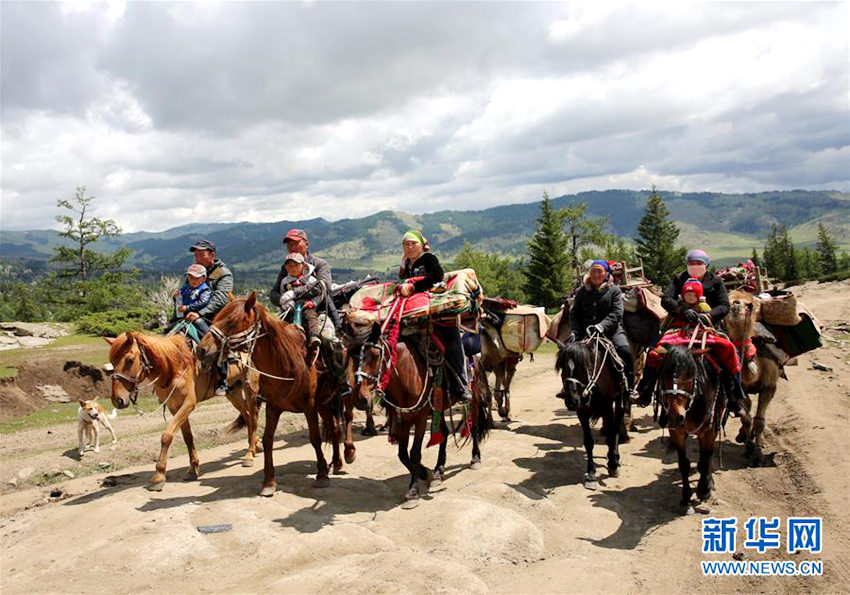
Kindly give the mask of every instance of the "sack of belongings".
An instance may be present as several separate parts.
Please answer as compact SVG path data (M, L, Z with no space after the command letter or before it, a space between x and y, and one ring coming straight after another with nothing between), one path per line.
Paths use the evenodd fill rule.
M788 326L794 326L800 322L797 311L797 301L795 296L791 292L777 289L762 293L758 296L760 304L761 320L766 323L771 325Z
M508 350L518 353L532 353L541 345L549 327L550 321L543 308L538 308L526 305L506 310L500 332L503 343Z
M469 268L446 273L444 277L444 291L430 291L413 294L406 300L402 318L408 320L430 317L446 318L464 314L477 312L482 299L482 292L474 270ZM363 287L356 291L350 300L350 311L347 319L355 326L368 325L374 322L383 322L388 316L395 297L394 290L397 283L382 283Z

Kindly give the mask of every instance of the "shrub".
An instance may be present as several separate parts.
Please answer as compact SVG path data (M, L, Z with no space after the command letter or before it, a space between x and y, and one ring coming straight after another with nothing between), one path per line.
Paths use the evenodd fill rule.
M75 321L79 332L107 336L116 336L122 332L142 330L144 324L156 316L156 307L150 306L124 309L115 309L92 313L81 316Z

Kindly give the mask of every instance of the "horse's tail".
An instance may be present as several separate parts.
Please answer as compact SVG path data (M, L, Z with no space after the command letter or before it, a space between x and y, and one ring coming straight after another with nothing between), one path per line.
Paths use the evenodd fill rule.
M239 414L237 418L232 422L226 426L226 431L229 433L234 433L238 432L247 426L247 422L244 418L242 414Z
M477 442L483 442L488 436L490 431L493 426L492 411L487 400L482 398L480 394L476 394L473 400L474 411L472 432Z

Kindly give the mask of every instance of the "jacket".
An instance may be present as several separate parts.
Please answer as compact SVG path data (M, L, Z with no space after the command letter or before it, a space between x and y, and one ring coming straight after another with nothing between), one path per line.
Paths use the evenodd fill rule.
M230 300L229 295L234 289L233 275L227 266L221 260L216 259L211 267L207 269L207 282L213 291L209 301L206 306L199 310L198 314L211 323L215 316Z
M721 279L713 273L709 272L702 278L703 294L710 308L709 314L715 326L727 316L730 306L727 290ZM669 314L680 315L684 313L678 300L685 282L690 278L686 270L672 280L665 291L662 298L662 305Z
M324 287L316 275L314 266L305 262L306 269L300 277L296 277L288 275L280 281L279 290L280 296L278 304L282 309L286 308L293 303L304 303L311 300L317 308L322 303L324 296Z
M612 339L618 334L625 338L625 332L622 326L622 321L624 309L621 291L618 286L610 282L606 282L594 289L585 279L585 284L577 290L574 301L569 312L570 327L578 340L586 338L586 329L590 326L598 324L602 327L603 333L607 338Z
M193 287L187 283L182 286L180 291L181 295L181 305L186 306L188 312L198 312L206 306L209 302L212 294L212 288L205 282L196 287Z
M443 281L444 277L444 273L438 258L433 254L429 252L424 252L412 265L409 261L405 260L399 271L399 278L403 280L415 277L424 277L413 283L415 293L429 291L434 285Z

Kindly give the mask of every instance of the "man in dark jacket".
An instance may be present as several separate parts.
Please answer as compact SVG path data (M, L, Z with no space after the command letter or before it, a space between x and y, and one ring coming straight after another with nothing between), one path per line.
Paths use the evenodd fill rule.
M591 265L584 285L577 290L574 301L569 312L569 317L571 332L570 341L583 339L592 334L602 334L614 344L617 353L623 362L627 383L626 392L630 396L634 385L634 368L630 347L622 323L624 309L621 291L610 279L610 268L606 260L595 260Z
M340 316L331 298L332 274L331 268L326 261L309 253L309 241L305 230L292 229L287 232L282 241L286 246L287 253L297 253L303 256L306 263L313 267L313 274L323 287L322 294L325 300L319 313L326 311L327 316L336 331L340 331L342 327ZM331 368L338 385L340 394L343 398L351 392L345 365L344 347L337 337L325 343L331 349ZM283 295L281 291L281 281L288 275L284 264L269 294L270 301L276 306L281 306L284 299L293 297Z
M229 269L216 255L216 245L211 241L204 239L195 243L188 250L193 253L196 264L204 266L207 272L207 281L213 292L207 305L197 312L191 312L186 315L186 320L193 323L201 337L207 333L212 322L216 315L230 300L229 294L233 291L234 286L232 273ZM228 390L226 382L227 376L227 362L223 362L215 392L215 396L225 396Z

